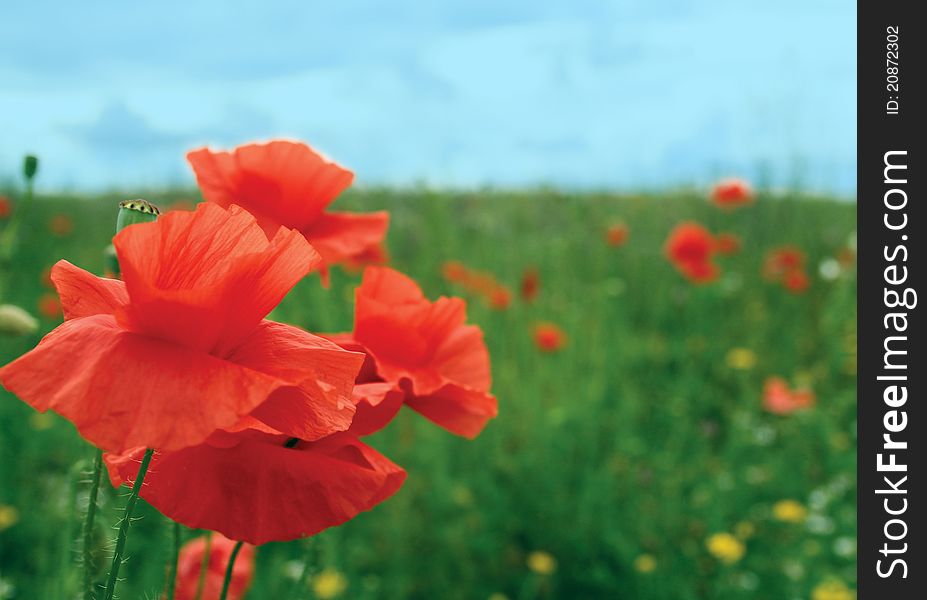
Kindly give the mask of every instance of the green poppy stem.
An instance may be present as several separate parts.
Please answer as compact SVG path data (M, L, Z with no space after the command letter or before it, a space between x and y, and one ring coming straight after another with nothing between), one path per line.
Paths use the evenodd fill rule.
M92 541L97 503L102 471L102 451L96 450L91 477L87 508L82 530L83 541L82 546L83 567L84 573L83 584L83 596L85 600L93 600L93 578L94 568L92 552Z
M220 600L226 600L230 586L235 562L240 551L243 545L243 541L238 541L234 547L230 556L226 570L223 585L220 596Z
M26 178L25 191L22 202L16 207L10 220L0 234L0 272L3 276L0 280L0 300L6 295L7 289L12 272L11 263L18 241L18 232L24 217L33 201L34 193L34 186L31 178Z
M150 463L154 450L149 448L145 452L134 483L124 509L124 515L120 525L110 571L105 590L104 600L113 600L120 567L122 563L130 523L148 467Z
M206 538L203 556L201 560L201 565L194 597L194 600L201 600L205 585L206 576L211 558L212 533L211 531L206 534Z
M166 596L167 600L174 600L175 593L177 572L180 547L181 532L179 523L173 521L172 526L172 554L166 584Z

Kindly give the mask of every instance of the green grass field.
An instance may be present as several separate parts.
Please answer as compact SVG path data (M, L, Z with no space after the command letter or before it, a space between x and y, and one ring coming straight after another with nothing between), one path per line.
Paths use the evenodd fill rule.
M831 580L855 587L855 353L856 277L852 270L831 281L818 276L819 262L840 252L855 229L855 204L826 199L763 196L739 212L723 213L697 194L680 192L662 196L570 195L551 191L457 193L371 190L351 192L334 204L336 209L390 209L393 218L388 240L393 266L413 276L430 296L465 293L442 280L441 263L452 259L491 273L515 290L525 267L538 267L542 292L532 305L516 299L507 310L496 310L469 296L469 320L484 327L501 413L474 442L451 436L408 410L369 443L409 471L407 483L392 500L342 526L301 542L260 547L249 600L314 598L312 585L296 590L293 574L306 556L316 571L340 572L348 583L343 598L488 599L580 598L663 599L826 599L812 590ZM63 418L40 418L26 405L0 390L0 516L0 598L73 599L79 588L79 520L87 501L83 474L94 451ZM116 198L38 198L26 225L4 299L36 313L44 269L62 258L99 273L115 216ZM723 276L712 285L692 286L663 257L663 243L672 226L687 219L701 222L713 232L731 231L744 241L741 254L719 258ZM317 332L349 331L352 323L352 292L360 277L336 269L327 291L314 276L302 282L271 316ZM120 598L159 598L169 550L168 522L145 504L132 530ZM806 251L813 283L806 294L794 295L763 279L760 269L766 250L789 242ZM812 386L818 398L814 409L786 416L769 415L760 405L764 380L774 375ZM97 564L102 578L123 493L105 486L97 526ZM538 321L554 321L566 331L570 342L560 353L541 354L532 342L531 327ZM33 347L58 321L44 318L40 335L0 339L0 360L5 363ZM708 537L726 531L743 543L743 557L728 564L708 552ZM773 504L788 498L808 508L807 518L793 523L774 518ZM622 248L608 247L603 236L608 222L627 222L631 237ZM758 359L752 368L733 368L726 358L733 347L751 350ZM69 236L51 236L46 225L57 213L69 216L75 226ZM545 552L557 562L551 573L531 571L530 553ZM164 206L193 192L146 196Z

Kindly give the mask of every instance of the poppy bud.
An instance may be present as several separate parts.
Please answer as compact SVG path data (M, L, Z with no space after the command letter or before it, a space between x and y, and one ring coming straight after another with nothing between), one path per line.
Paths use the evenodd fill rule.
M159 209L154 205L144 200L138 199L134 200L129 200L120 202L117 218L116 231L118 233L127 226L139 223L153 222L157 219L160 213Z
M0 334L9 335L25 335L30 334L36 331L38 327L38 321L31 315L23 309L17 306L9 304L2 304L0 307Z
M33 179L36 174L38 167L38 158L33 155L26 155L24 159L23 167L23 171L25 176L27 180Z

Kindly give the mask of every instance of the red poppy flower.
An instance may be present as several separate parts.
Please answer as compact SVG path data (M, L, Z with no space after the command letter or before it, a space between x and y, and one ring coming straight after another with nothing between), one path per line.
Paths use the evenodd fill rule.
M718 253L724 255L730 255L735 254L740 251L742 244L739 237L731 233L720 233L715 239L715 248Z
M549 353L561 350L567 344L567 336L560 327L555 324L548 322L543 322L535 325L533 332L534 341L539 350Z
M62 305L58 298L53 294L43 294L38 301L38 312L49 319L59 319L62 315Z
M52 234L58 237L65 237L71 233L73 229L73 223L68 216L59 214L52 217L48 224L49 230Z
M406 405L453 433L474 438L497 413L497 400L489 392L491 385L489 357L480 328L466 324L466 304L462 299L442 297L433 302L427 300L416 283L401 273L385 267L368 267L356 294L354 333L331 336L345 347L362 347L372 359L361 373L355 393L360 395L356 420L362 423L367 433L385 425L396 407L389 391L401 391ZM388 419L367 414L377 407Z
M525 270L521 282L521 297L526 302L533 302L536 298L540 289L540 278L538 270L535 268L530 268Z
M488 273L479 271L470 271L467 278L463 282L465 288L469 291L484 297L491 300L493 294L501 287L499 283L494 276Z
M666 253L670 261L682 274L695 283L705 283L715 280L719 274L718 268L711 261L716 248L714 239L706 229L697 223L687 222L679 225L671 232L665 246Z
M8 197L0 195L0 219L4 219L9 217L11 215L13 207L11 201Z
M230 538L258 545L273 541L285 541L313 535L329 527L339 525L382 502L398 490L405 478L405 471L347 432L335 434L316 441L288 444L288 437L257 423L250 426L233 433L218 431L202 444L173 452L155 453L140 493L143 498L166 516L189 527L217 531ZM133 482L144 449L138 448L126 454L105 456L113 486Z
M396 415L404 403L405 394L400 388L383 380L377 371L376 363L373 357L364 346L355 341L351 333L341 333L337 334L328 334L326 337L348 351L364 353L365 360L356 378L353 397L357 409L349 431L357 436L369 435L385 427Z
M720 180L713 188L711 194L712 201L718 206L724 208L737 208L752 203L754 198L753 192L749 184L742 180L734 178Z
M294 327L262 320L317 261L317 255L298 232L282 229L269 241L251 215L236 206L228 210L205 202L194 212L171 212L153 223L128 226L113 239L125 282L100 278L61 260L52 273L67 320L31 351L0 370L0 382L40 412L50 408L70 419L85 438L105 450L120 452L139 446L169 451L200 443L216 429L230 427L248 414L295 438L314 440L349 427L354 411L350 390L364 356L346 351L332 343Z
M251 212L270 238L282 226L300 231L322 257L321 268L324 276L329 265L341 263L370 252L381 244L388 228L388 213L384 211L366 214L324 211L338 195L352 183L353 173L326 159L305 144L291 141L272 141L268 143L242 145L230 152L215 152L205 148L188 152L187 158L194 171L204 198L225 207L236 204Z
M227 566L236 542L220 534L215 533L210 536L199 536L187 542L181 547L178 559L174 600L196 600L205 556L208 550L205 574L201 594L198 600L219 600L224 582ZM241 547L233 567L227 600L241 600L250 586L253 574L255 548L248 543Z
M629 228L623 223L614 223L607 228L606 233L606 240L609 246L616 247L622 246L627 240L629 236Z
M507 288L503 286L497 286L491 293L488 298L490 307L497 310L505 310L511 305L512 299L512 292Z
M787 272L782 279L782 283L785 288L792 293L799 294L805 292L810 287L811 281L807 274L802 269L794 269Z
M52 267L45 267L40 276L40 282L44 287L52 289L54 288L54 284L51 278Z
M809 390L792 390L786 381L779 377L771 377L765 382L763 397L763 407L769 412L780 415L785 415L800 410L812 407L815 402L815 397L813 392Z
M803 269L805 264L805 255L800 249L794 246L782 246L768 252L763 267L763 273L766 278L772 280L776 280L782 277L788 272Z
M463 283L469 276L469 270L464 264L458 261L446 261L442 266L442 274L445 280L452 283Z

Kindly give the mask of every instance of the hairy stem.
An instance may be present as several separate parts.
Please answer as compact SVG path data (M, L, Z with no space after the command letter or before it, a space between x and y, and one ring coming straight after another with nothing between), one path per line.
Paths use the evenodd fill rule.
M94 568L92 552L92 541L97 503L102 471L102 450L96 450L91 477L87 508L82 529L82 551L84 576L83 581L83 596L85 600L93 600L93 580Z
M173 521L172 526L172 553L168 573L165 593L167 600L174 600L180 546L181 532L179 523Z
M104 600L113 600L120 567L123 561L123 556L132 515L149 465L154 451L153 449L147 449L142 459L141 464L124 509L124 515L120 525L110 571L105 590Z

